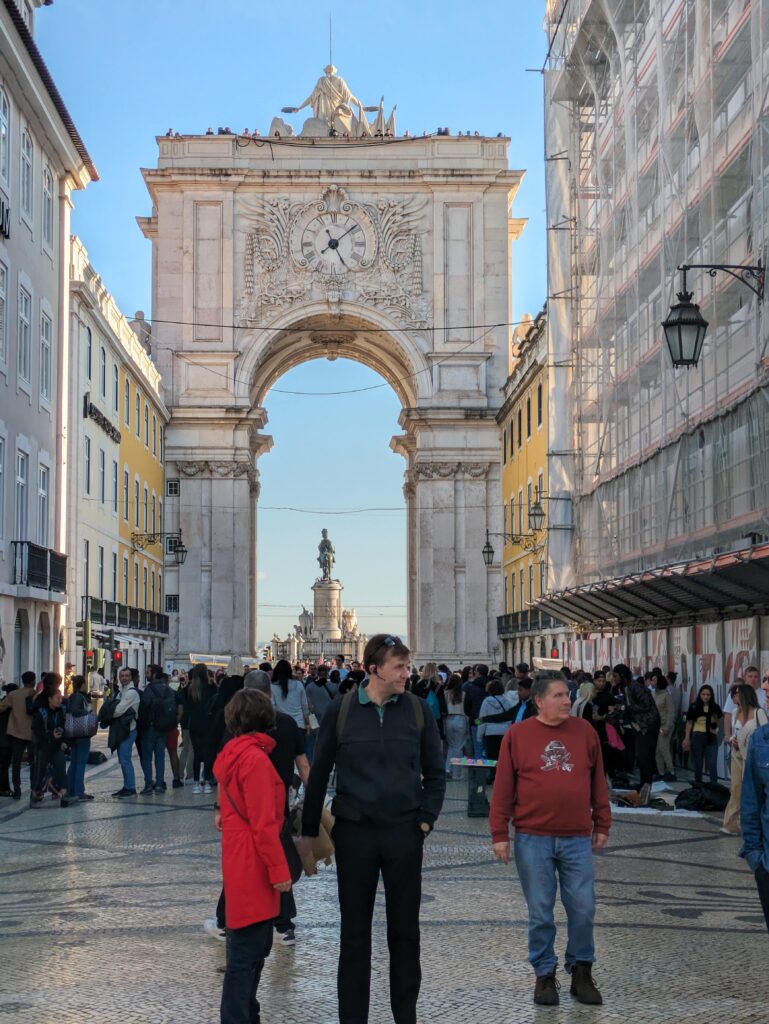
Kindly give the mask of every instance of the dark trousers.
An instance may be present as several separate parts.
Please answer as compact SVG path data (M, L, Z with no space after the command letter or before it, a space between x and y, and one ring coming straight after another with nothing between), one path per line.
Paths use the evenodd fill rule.
M395 1024L416 1024L416 1008L421 982L419 917L421 897L421 877L424 835L416 822L384 826L350 822L337 819L333 832L335 846L341 926L338 978L339 1024L367 1024L369 1017L371 962L371 934L374 905L380 871L384 885L387 921L387 939L390 956L390 1001Z
M691 735L691 749L695 781L701 782L703 775L703 762L704 762L712 783L716 783L718 779L717 771L718 743L715 736L705 733L693 733Z
M31 787L32 791L42 796L43 787L48 774L49 765L52 784L56 792L66 792L66 764L64 752L61 748L47 743L37 743L33 781Z
M195 782L211 782L213 778L213 764L215 757L210 739L197 734L191 734L191 740L193 751L193 778ZM203 769L203 776L201 779L201 764Z
M656 768L656 749L659 732L659 725L643 733L637 732L635 737L636 741L636 757L638 765L641 785L647 784L651 785Z
M142 731L142 753L141 760L144 777L145 789L153 786L152 770L154 762L155 774L155 785L159 785L164 782L165 751L166 749L165 732L155 730L152 726Z
M275 930L282 934L294 927L294 918L298 915L292 888L289 892L280 892L280 906L278 915L274 921ZM226 908L224 887L222 888L216 909L216 919L218 927L222 929L226 928Z
M237 929L228 929L226 942L227 962L223 986L220 1011L221 1024L256 1024L259 1020L259 1003L257 997L257 989L265 961L270 952L272 944L272 921L268 920Z
M21 767L22 759L25 749L28 753L30 764L30 771L32 774L33 768L32 764L33 750L32 741L12 737L12 763L11 770L13 791L20 792L21 788Z
M0 793L6 794L10 792L10 788L9 771L11 763L12 753L12 743L11 739L6 737L0 747Z
M767 926L769 932L769 873L761 863L755 872L755 877L760 900Z

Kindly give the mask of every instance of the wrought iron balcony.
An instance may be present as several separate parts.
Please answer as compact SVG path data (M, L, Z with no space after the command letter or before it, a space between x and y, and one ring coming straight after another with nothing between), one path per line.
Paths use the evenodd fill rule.
M91 597L84 597L82 601L83 605L83 619L87 619L96 624L124 628L144 632L168 635L169 629L169 619L167 615L157 612L130 607L117 602Z
M535 609L534 609L497 616L497 633L499 637L507 638L518 635L540 633L547 630L563 628L563 623L547 614Z
M66 576L67 556L28 541L12 541L14 571L13 576L15 584L60 593L66 593Z

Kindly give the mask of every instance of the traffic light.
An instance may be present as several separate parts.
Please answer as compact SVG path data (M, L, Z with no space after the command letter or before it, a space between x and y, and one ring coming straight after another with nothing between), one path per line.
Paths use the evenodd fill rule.
M114 665L119 669L122 665L122 652L119 648L113 651L112 660Z
M87 619L76 622L76 646L80 646L87 649L92 647L92 636L91 621Z
M86 672L92 671L94 667L94 650L89 648L85 650L85 668Z

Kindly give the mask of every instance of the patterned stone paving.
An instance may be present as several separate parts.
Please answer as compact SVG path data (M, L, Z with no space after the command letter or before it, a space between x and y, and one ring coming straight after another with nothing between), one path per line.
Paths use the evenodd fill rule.
M751 876L737 856L738 842L720 834L714 822L697 818L623 816L616 821L609 849L598 861L597 979L606 999L603 1008L582 1007L570 998L565 978L560 1009L538 1008L531 1003L532 976L526 960L525 910L513 867L498 866L491 858L485 822L464 817L464 784L450 783L445 813L426 845L423 917L423 987L419 1020L479 1024L542 1022L711 1024L723 1020L760 1024L768 1022L766 971L767 937ZM64 810L51 803L36 811L4 799L0 805L0 1022L19 1024L202 1024L217 1021L224 946L204 935L200 921L212 914L219 887L217 837L211 822L212 797L193 796L189 788L119 804L108 797L121 781L114 761L90 772L89 785L97 800ZM266 967L261 991L264 1024L334 1024L338 919L333 868L299 884L297 946L275 947ZM383 901L377 900L371 1024L389 1023Z

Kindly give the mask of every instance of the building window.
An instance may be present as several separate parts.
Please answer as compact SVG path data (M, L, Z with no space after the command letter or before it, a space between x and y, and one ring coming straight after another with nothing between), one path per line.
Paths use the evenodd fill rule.
M153 413L152 420L152 448L153 456L157 457L157 422L156 417Z
M524 570L525 569L521 568L519 574L520 602L520 609L521 611L525 610L525 583Z
M528 481L527 486L527 514L529 517L531 513L532 501L532 483Z
M115 515L118 515L119 495L118 485L119 475L119 469L117 461L113 459L112 466L112 510Z
M139 608L139 579L138 562L135 561L133 568L133 579L134 601L134 607Z
M507 450L507 433L506 429L503 433L503 463L507 464L506 463L508 459Z
M135 432L137 437L140 437L141 425L141 421L140 417L141 413L141 403L139 390L137 386L135 400Z
M52 335L52 321L46 314L42 314L41 319L41 344L40 367L40 392L43 399L50 401L51 395L51 357Z
M125 522L129 522L130 489L130 482L128 470L124 470L123 477L123 487L124 491L123 502L123 517Z
M84 540L83 545L83 591L85 596L88 597L90 592L89 590L90 572L90 544L88 540Z
M134 524L136 529L138 530L140 525L140 485L138 479L134 483Z
M506 615L508 612L508 583L507 576L504 576L503 585L504 612Z
M144 439L145 447L149 447L149 407L145 402L144 411Z
M4 264L0 263L0 362L7 362L7 295L8 275L7 268Z
M162 572L158 571L157 578L157 605L158 611L162 607L163 593L163 585Z
M103 546L99 545L97 551L97 596L102 600L104 596L104 550Z
M119 408L119 369L116 363L113 367L113 412L117 415Z
M158 529L162 532L164 528L163 513L163 503L159 499L158 504Z
M112 601L117 602L118 584L118 556L116 552L112 552Z
M526 401L526 426L527 438L531 438L532 428L531 403L531 397L529 396Z
M21 166L20 189L21 214L31 221L33 213L33 177L34 155L34 145L28 131L24 129L21 136Z
M48 467L40 466L38 476L38 536L37 541L40 546L44 547L48 547L49 516L49 480L50 472Z
M18 327L18 377L26 383L31 383L31 323L32 301L30 294L21 286L19 292Z
M130 429L130 382L127 377L124 383L124 419L126 427Z
M89 496L91 492L91 439L86 435L84 439L84 493Z
M515 571L512 572L510 579L511 609L512 614L516 612L516 598L515 575Z
M539 587L539 596L542 597L547 591L547 564L545 560L541 560L539 564L539 574L540 578Z
M153 611L155 610L155 570L153 569L151 573L151 597L150 610Z
M153 493L151 501L151 514L152 534L156 533L157 529L156 512L156 497L154 493Z
M16 456L15 503L14 538L21 541L27 540L28 517L28 496L27 492L28 480L28 455L18 450Z
M103 505L106 499L106 464L105 453L103 449L99 449L99 453L98 472L99 476L98 483L98 494L99 502Z
M105 348L101 345L100 350L99 381L99 394L102 399L106 399L106 353Z
M144 532L148 532L149 522L149 500L148 489L145 485L143 492L143 510Z
M5 440L0 437L0 538L4 537L4 521L5 499Z
M522 410L520 407L517 411L517 443L519 450L522 446Z
M166 482L166 495L169 497L174 497L179 496L180 490L180 483L179 479L168 479Z
M172 556L175 552L178 541L178 538L175 536L168 536L165 540L165 551L166 555Z
M159 460L162 464L164 461L165 439L164 433L164 429L161 424L159 433L160 435L160 445Z
M165 610L167 614L179 613L179 594L166 594L165 601Z
M129 561L127 556L123 556L123 603L127 606L129 603Z
M543 392L542 383L540 382L537 386L537 426L541 427L543 423Z
M148 572L146 564L143 568L142 576L143 594L143 602L141 606L142 608L147 609L148 605Z
M512 461L514 454L514 425L513 418L511 417L509 429L509 446L510 458Z
M49 167L47 166L43 169L42 184L42 223L43 243L47 248L52 249L54 240L54 189L53 176Z
M518 535L522 536L524 532L523 515L524 506L523 499L523 490L519 488L518 501Z
M6 94L2 88L0 88L0 178L8 184L9 178L10 154L10 105Z
M544 481L543 472L539 471L538 478L537 489L538 487L537 496L540 500L544 494Z
M510 533L513 534L515 533L515 502L514 498L511 498L510 503Z
M534 592L534 581L535 573L534 564L530 563L528 568L529 580L529 604L533 605L535 597Z
M86 345L86 376L89 382L92 380L92 356L93 352L92 337L92 333L90 327L85 327Z

